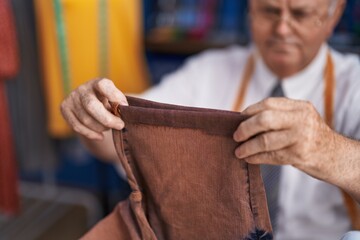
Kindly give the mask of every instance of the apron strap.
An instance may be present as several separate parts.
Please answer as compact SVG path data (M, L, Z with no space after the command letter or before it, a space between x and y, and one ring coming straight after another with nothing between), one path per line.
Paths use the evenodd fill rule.
M324 74L325 83L324 98L324 102L325 120L327 124L330 128L334 129L334 119L333 115L334 109L334 102L335 96L334 98L335 88L336 82L335 81L334 66L332 58L330 52L329 52L327 56L327 62ZM356 230L360 230L360 207L356 201L346 192L340 188L343 198L343 200L347 210L352 225L352 229Z
M327 61L326 66L324 70L324 85L325 83L324 92L324 119L328 126L333 129L334 125L334 106L335 83L334 63L330 51L328 51L327 57ZM250 54L247 61L242 79L237 97L232 109L234 111L239 111L244 102L249 83L252 77L254 71L255 63L254 54ZM340 189L343 197L344 204L346 208L352 225L352 229L356 230L360 230L360 205L347 193L344 190Z

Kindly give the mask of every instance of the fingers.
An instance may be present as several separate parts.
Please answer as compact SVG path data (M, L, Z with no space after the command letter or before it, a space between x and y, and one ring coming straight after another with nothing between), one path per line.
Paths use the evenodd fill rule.
M109 128L103 125L86 112L82 107L81 109L81 104L77 104L76 106L75 104L75 109L77 117L78 120L85 126L86 126L92 130L97 132L100 133L105 132L103 131L109 130Z
M97 140L102 140L103 138L103 134L92 130L81 123L77 118L70 108L61 108L62 112L65 119L73 129L76 132L90 139Z
M286 154L286 150L282 150L278 151L268 152L260 153L246 158L243 160L250 164L260 164L279 165L285 165L289 164L286 162L288 159Z
M294 111L282 111L266 110L253 116L241 123L235 132L233 136L234 140L238 142L242 142L247 140L261 133L269 131L289 129L294 123L298 117L298 112Z
M107 79L98 79L100 80L95 80L94 87L96 93L102 97L106 98L108 101L120 103L122 105L128 105L125 95L118 89L116 87L112 81ZM102 100L104 99L99 99Z
M279 98L270 98L247 108L243 113L250 117L240 124L233 136L234 140L242 143L235 151L236 157L252 164L291 165L309 174L313 173L314 166L318 168L323 165L323 159L328 155L330 160L332 155L328 152L329 138L328 129L313 105L309 102Z
M303 103L303 101L293 100L292 99L276 97L277 98L268 98L255 104L250 106L243 111L242 113L245 115L252 116L259 113L263 111L272 109L275 110L288 111L300 108Z
M69 95L61 104L61 111L64 118L73 129L74 131L91 139L103 139L103 132L111 128L121 130L124 126L124 122L118 117L112 114L109 110L109 101L116 102L124 105L128 105L124 94L119 90L115 86L109 79L97 79L88 82L80 86L72 92Z
M289 147L296 143L296 139L294 138L294 134L289 130L284 130L282 131L277 131L267 132L259 135L241 144L235 151L235 155L240 159L245 159L249 157L255 156L262 153L278 151Z
M108 128L112 128L120 130L124 127L124 122L118 117L109 112L98 98L93 94L85 94L80 97L80 99L81 103L86 112L90 115L101 124Z

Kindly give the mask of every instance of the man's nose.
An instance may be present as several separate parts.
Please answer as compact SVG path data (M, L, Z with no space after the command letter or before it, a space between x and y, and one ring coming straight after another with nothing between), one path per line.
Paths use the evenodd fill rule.
M276 34L280 35L281 36L285 36L292 32L293 28L292 27L292 20L290 16L283 14L278 20L275 24L275 26L274 26Z

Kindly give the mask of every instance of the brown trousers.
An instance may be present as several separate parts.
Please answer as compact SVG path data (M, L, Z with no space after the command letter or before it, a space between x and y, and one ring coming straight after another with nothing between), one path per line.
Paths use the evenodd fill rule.
M122 131L114 131L113 135L116 149L127 175L129 183L133 191L128 200L120 203L114 211L87 234L84 239L196 239L272 239L271 229L265 195L259 167L236 159L233 153L238 144L232 139L232 135L238 125L244 118L241 114L232 112L184 107L163 104L127 97L130 107L118 106L117 112L125 122L126 128Z

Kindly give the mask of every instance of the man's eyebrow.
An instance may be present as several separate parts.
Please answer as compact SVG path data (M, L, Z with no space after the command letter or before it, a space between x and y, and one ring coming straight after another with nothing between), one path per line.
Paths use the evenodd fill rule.
M291 6L290 9L292 11L311 11L317 9L309 6Z
M295 1L297 2L292 2L289 7L292 10L302 10L300 11L307 10L313 10L317 8L318 7L314 4L310 4L310 5L306 3L302 2L299 2Z
M277 1L268 1L264 0L266 1L258 1L259 5L263 5L261 6L265 5L271 7L280 7Z

